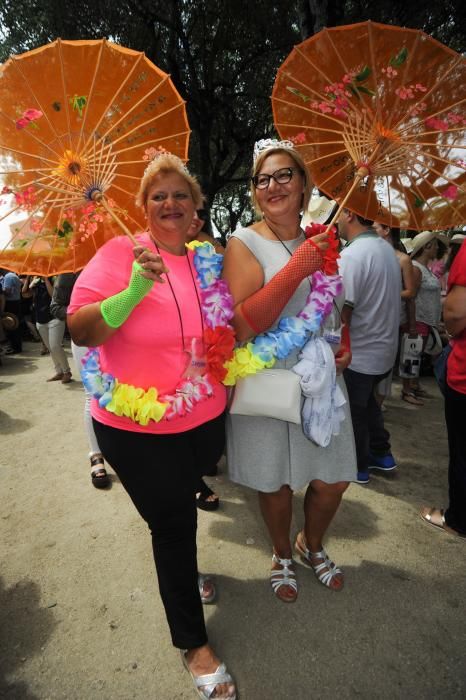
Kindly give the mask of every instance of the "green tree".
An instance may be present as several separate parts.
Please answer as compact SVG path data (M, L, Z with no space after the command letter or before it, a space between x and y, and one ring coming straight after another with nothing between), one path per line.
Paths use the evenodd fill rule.
M248 176L254 140L272 132L269 98L277 68L299 37L293 4L283 2L274 6L267 0L258 0L253 4L245 0L210 0L161 2L157 0L124 0L118 3L108 0L86 1L64 7L58 0L25 0L19 5L5 0L0 16L4 34L0 49L4 59L9 53L28 50L60 37L64 39L106 37L130 48L144 51L153 62L170 74L178 90L187 102L188 117L192 132L190 159L192 170L198 174L206 199L206 208L210 210L217 196L226 188L237 196L243 192ZM244 208L238 201L228 218L234 220L234 212ZM225 232L223 215L218 221L219 229ZM222 195L222 212L226 198Z
M107 38L134 49L141 50L160 67L171 75L177 88L186 101L192 134L190 149L190 167L197 173L206 196L206 209L211 210L217 227L223 234L238 221L250 221L252 214L246 193L253 143L259 138L273 134L270 96L277 69L295 44L324 27L369 20L421 28L441 41L460 51L466 46L465 0L445 0L441 3L408 3L404 0L284 0L272 3L268 0L185 0L96 0L65 4L60 0L3 0L0 10L0 60L5 60L9 54L28 50L60 37L64 39Z

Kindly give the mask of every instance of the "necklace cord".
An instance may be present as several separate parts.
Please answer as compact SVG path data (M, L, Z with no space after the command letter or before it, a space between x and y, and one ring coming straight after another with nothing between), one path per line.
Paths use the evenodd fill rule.
M176 307L180 325L183 352L186 352L186 348L184 331L184 327L181 310L178 300L168 273L165 273ZM195 291L198 304L199 312L201 321L202 337L204 337L204 324L202 308L197 287L189 258L189 252L186 256L188 266ZM158 254L161 254L157 242L153 239Z

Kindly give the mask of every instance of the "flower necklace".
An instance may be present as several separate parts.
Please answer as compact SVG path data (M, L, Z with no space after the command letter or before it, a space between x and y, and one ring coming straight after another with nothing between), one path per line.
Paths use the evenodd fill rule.
M157 421L185 415L198 403L213 395L212 378L228 386L234 385L238 379L274 365L277 359L284 359L295 349L302 347L311 333L318 331L322 323L332 310L334 298L342 292L342 279L337 273L338 243L335 237L324 255L323 273L317 270L311 277L311 289L304 307L296 316L282 318L276 329L260 334L251 342L234 350L234 332L229 322L233 316L233 301L226 282L220 279L223 265L223 256L216 253L214 247L208 242L192 241L187 247L195 251L194 262L200 285L201 312L204 322L203 342L206 348L207 373L200 376L183 378L179 381L172 394L159 395L156 388L152 387L147 390L121 383L110 374L101 372L98 349L90 348L83 360L82 378L86 387L99 402L99 406L119 416L125 416L144 426L151 420ZM327 229L324 225L312 224L305 232L308 238Z
M322 323L332 311L334 298L340 294L343 288L341 276L337 274L338 243L334 227L330 230L331 236L328 248L324 254L323 272L317 271L311 275L311 290L307 297L305 305L296 316L281 318L276 329L257 335L254 340L235 350L232 358L226 361L225 366L228 371L223 383L232 387L237 380L274 365L277 359L285 359L295 349L302 348L311 333L318 331ZM305 236L310 238L327 230L327 226L316 224L306 227ZM280 238L272 231L283 244Z
M101 371L99 350L91 347L83 359L82 379L86 387L99 402L99 406L119 416L127 417L143 426L147 425L150 420L159 421L185 415L191 411L195 405L213 395L213 381L222 382L227 373L224 363L232 356L234 345L234 332L229 322L233 316L233 302L226 283L220 279L223 257L215 252L214 246L207 242L192 241L187 247L194 251L194 265L198 276L200 289L199 294L205 352L205 373L181 378L172 393L160 394L154 386L146 390L120 382L112 375ZM183 344L184 349L184 335L181 321Z

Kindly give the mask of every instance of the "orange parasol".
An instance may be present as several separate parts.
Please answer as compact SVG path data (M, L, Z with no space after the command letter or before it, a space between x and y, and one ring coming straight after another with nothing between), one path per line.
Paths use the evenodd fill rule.
M466 223L466 116L464 110L466 91L465 59L421 31L368 22L323 30L295 47L278 71L272 95L274 121L281 138L292 140L303 156L317 187L330 197L368 219L377 220L392 226L415 229L441 229Z
M81 269L104 242L118 233L141 230L144 225L143 213L136 207L134 201L144 169L156 150L163 148L186 160L190 133L184 103L169 77L146 58L143 53L130 50L104 40L86 41L58 41L11 58L0 69L0 266L20 272L47 276Z

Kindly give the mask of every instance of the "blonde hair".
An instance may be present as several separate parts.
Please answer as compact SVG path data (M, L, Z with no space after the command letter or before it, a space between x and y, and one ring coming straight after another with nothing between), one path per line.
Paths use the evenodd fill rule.
M304 180L304 187L303 198L301 206L301 210L306 210L309 202L313 186L310 176L303 159L298 151L287 148L276 147L263 150L257 157L253 165L252 177L255 177L260 171L266 158L275 153L288 155L294 161ZM263 215L258 202L256 194L256 189L251 181L250 189L252 202L255 210L258 215Z
M204 199L200 186L196 177L191 175L181 159L174 155L168 152L164 152L154 158L147 167L143 175L136 198L136 205L142 207L145 211L147 204L148 192L153 183L154 179L161 174L177 173L185 180L189 188L194 203L195 209L201 209Z

